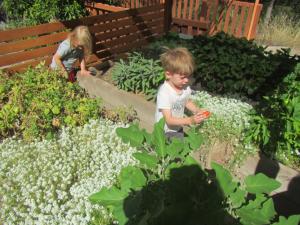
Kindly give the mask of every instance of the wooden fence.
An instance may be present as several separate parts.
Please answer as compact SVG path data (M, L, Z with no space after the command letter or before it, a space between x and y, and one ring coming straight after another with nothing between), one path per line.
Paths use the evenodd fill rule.
M168 25L164 23L167 19L166 15L165 4L157 4L152 6L95 16L87 17L77 20L44 24L35 26L4 31L0 31L0 69L7 69L11 71L20 71L30 66L34 66L44 59L48 65L53 55L57 49L59 43L67 37L68 32L76 26L81 25L89 26L94 42L93 54L89 60L88 64L99 63L120 56L131 49L143 46L155 37L160 36L168 29Z
M221 31L231 34L237 37L247 37L249 32L250 34L249 39L254 39L256 34L258 23L262 8L262 4L259 4L255 13L253 22L253 26L250 32L250 29L250 25L254 8L254 3L231 0L172 0L172 30L178 32L193 35L208 33L211 34ZM137 8L143 6L153 5L164 2L164 0L126 0L122 7L131 8Z

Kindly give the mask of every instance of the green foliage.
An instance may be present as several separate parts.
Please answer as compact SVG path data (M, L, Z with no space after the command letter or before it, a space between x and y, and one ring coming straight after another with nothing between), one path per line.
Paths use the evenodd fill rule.
M31 68L22 73L9 76L0 71L0 131L1 139L13 135L21 136L26 140L30 141L38 137L42 137L51 138L55 134L57 130L63 126L68 126L72 127L85 124L91 119L95 119L99 117L101 110L101 103L99 99L89 99L86 93L78 85L68 82L57 73L59 72L51 71L42 64L33 69Z
M141 151L133 155L140 163L138 167L134 167L130 166L123 169L120 174L118 183L109 189L103 188L97 193L93 194L90 198L91 201L108 207L120 224L137 224L142 221L146 224L161 224L162 218L166 219L175 214L179 210L175 208L184 204L190 204L191 199L181 199L182 196L175 194L183 190L176 190L178 186L178 182L185 182L188 190L199 186L199 193L204 199L205 193L200 191L205 185L198 183L206 178L196 171L201 171L196 161L187 155L195 148L199 148L202 143L195 139L195 135L199 136L196 131L196 128L190 130L187 137L183 140L173 139L170 143L165 139L164 132L164 121L162 120L155 125L154 131L150 134L143 130L140 130L137 125L132 125L127 128L118 128L116 131L123 141L137 147ZM173 169L179 168L183 166L196 166L197 170L192 173L184 173L180 172L181 179L175 180L171 179ZM209 199L209 194L206 200L214 201L213 198ZM163 214L166 210L170 215ZM187 214L188 208L184 212L181 213ZM178 195L178 199L172 198ZM149 184L149 189L145 188ZM200 179L193 179L196 177Z
M265 175L260 173L255 175L251 175L245 178L245 183L244 185L234 182L228 170L225 169L221 166L215 163L212 163L212 167L216 173L216 179L218 183L219 188L223 192L230 209L234 215L238 217L241 224L247 225L282 224L283 221L287 221L284 217L280 217L279 223L272 223L276 217L276 213L273 202L272 198L267 195L272 191L280 187L280 183L274 179L266 177ZM290 216L288 220L294 221L289 224L297 225L300 220L300 216ZM252 199L247 197L250 193L254 194Z
M224 33L219 33L212 37L200 36L193 38L191 51L194 55L197 67L195 75L196 80L206 87L210 91L221 93L240 93L244 95L253 96L265 91L262 87L267 83L270 85L269 78L275 76L283 63L285 63L284 67L287 67L297 59L290 57L288 51L281 51L274 54L265 51L265 48L257 45L252 41L248 41L243 38L239 39L228 35Z
M295 67L295 71L284 78L282 82L274 92L269 96L265 96L263 102L258 106L257 113L261 116L254 115L251 124L251 126L247 134L247 138L258 143L265 152L272 155L276 154L277 158L284 161L288 160L293 164L300 165L299 155L300 143L300 99L299 95L300 91L300 63Z
M147 95L150 100L156 96L158 86L161 84L164 79L163 69L159 64L159 60L147 59L140 53L135 52L129 57L128 62L121 60L116 64L112 72L112 78L113 80L119 88L127 91L131 91L137 93L141 92Z
M138 148L140 152L133 154L140 163L136 166L128 166L120 172L118 183L109 188L103 188L98 192L90 196L91 202L106 206L120 225L135 225L139 224L158 225L170 224L174 225L191 224L204 224L208 225L223 224L261 225L270 224L276 217L273 201L267 194L281 186L278 182L261 174L253 175L246 177L244 185L234 181L230 173L219 164L211 163L216 175L216 180L210 180L207 175L189 154L193 149L198 149L202 142L201 136L197 132L197 128L192 128L184 139L174 139L167 141L164 135L164 121L155 124L155 128L151 135L139 129L137 125L132 125L127 128L118 128L117 133L124 141ZM280 222L275 224L281 224L285 221L289 221L291 225L296 225L299 216L292 216L287 219L280 217ZM250 199L249 194L254 194ZM225 222L228 218L231 222Z
M86 15L84 6L83 1L77 0L24 0L21 1L17 0L3 0L2 5L7 15L9 20L21 22L22 25L32 25L44 23L49 22L55 20L68 20L78 18L82 16Z

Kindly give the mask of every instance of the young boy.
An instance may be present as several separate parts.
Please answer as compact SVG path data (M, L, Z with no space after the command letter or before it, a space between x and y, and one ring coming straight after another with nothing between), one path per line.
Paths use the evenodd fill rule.
M179 138L183 138L184 135L183 130L184 125L198 124L205 119L205 116L201 115L202 110L201 110L190 100L191 90L188 85L189 79L194 70L194 62L191 53L185 48L176 48L172 49L169 49L164 53L160 57L165 73L165 82L160 87L158 91L155 119L157 123L163 116L166 123L164 130L167 138L169 139L174 137ZM186 108L191 111L194 115L189 117L184 117L184 109Z

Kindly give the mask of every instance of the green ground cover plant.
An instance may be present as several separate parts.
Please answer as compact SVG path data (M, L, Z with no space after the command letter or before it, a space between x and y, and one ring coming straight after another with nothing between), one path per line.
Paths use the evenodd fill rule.
M35 68L30 68L23 73L15 74L10 76L4 72L0 72L0 131L1 139L14 135L22 137L28 141L32 140L38 137L43 138L52 138L57 131L63 126L67 126L72 127L82 125L86 123L91 119L96 119L100 116L102 107L100 99L90 99L85 91L78 86L80 85L67 82L57 71L51 71L45 66L41 64Z
M252 118L251 126L247 134L247 139L254 141L259 144L261 149L269 155L285 163L299 168L300 164L300 95L299 97L300 89L300 62L295 68L294 72L285 77L281 84L275 89L273 93L265 97L258 107L256 107L256 112Z
M116 131L123 141L137 148L138 152L132 155L140 162L135 166L129 166L122 169L114 186L103 188L89 198L92 202L104 206L109 210L120 225L141 224L155 225L164 224L197 224L201 223L214 225L219 224L226 224L261 225L266 224L281 225L286 224L297 225L300 220L300 214L287 218L281 216L278 223L273 201L268 195L274 190L280 187L280 183L260 173L248 176L243 183L234 181L230 173L218 164L212 162L212 167L216 175L210 177L189 154L200 147L203 140L195 127L189 130L183 140L175 139L167 141L164 135L164 121L162 120L155 124L154 131L150 134L134 125L127 128L118 128Z

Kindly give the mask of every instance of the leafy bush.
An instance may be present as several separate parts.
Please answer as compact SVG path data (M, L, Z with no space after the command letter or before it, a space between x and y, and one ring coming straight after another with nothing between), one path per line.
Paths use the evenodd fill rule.
M281 76L283 74L278 74L281 66L284 62L284 67L288 67L291 64L295 64L294 60L300 60L289 56L289 52L283 50L274 54L265 51L265 48L259 46L254 43L243 38L239 39L228 35L224 33L219 33L212 37L198 36L194 38L191 51L194 55L197 67L195 75L196 80L208 90L220 93L239 93L250 96L266 91L261 87L269 82L270 78Z
M24 0L3 0L2 4L7 16L10 21L21 22L22 25L32 25L44 23L49 22L55 20L68 20L78 18L87 15L84 6L83 1L77 0Z
M30 68L26 72L9 76L2 72L0 74L0 131L1 139L12 135L23 136L23 138L29 141L37 137L44 137L48 138L52 137L57 130L63 126L69 126L73 127L87 123L90 119L94 119L98 118L101 112L101 103L99 99L90 99L84 91L78 85L68 82L55 71L50 71L46 66L40 65L34 69Z
M207 174L189 154L193 149L198 149L203 140L198 134L195 128L188 131L187 136L183 140L173 139L171 143L166 142L164 134L164 123L162 119L155 127L152 135L140 130L134 125L127 128L118 128L117 133L123 140L138 148L140 152L132 154L140 163L139 165L126 167L121 170L118 181L115 185L109 188L105 187L98 192L90 196L90 200L108 208L121 225L128 224L147 224L151 225L170 224L205 224L209 225L222 224L230 224L257 225L270 224L276 217L273 200L267 195L280 186L279 182L262 174L247 176L243 185L233 180L231 174L219 164L211 163L216 175L216 179L210 179ZM280 222L271 224L284 225L288 220L290 225L297 225L300 220L300 215L287 218L280 217ZM251 193L252 197L248 198Z
M101 119L102 120L93 120L81 127L71 128L63 128L60 133L59 137L51 140L35 141L28 143L21 140L9 138L0 143L0 191L1 201L0 220L2 224L12 224L16 225L21 224L34 225L38 224L77 225L100 225L107 225L111 224L111 218L106 210L96 205L92 205L88 200L88 196L99 190L99 188L111 186L116 180L117 175L123 167L130 165L134 165L136 162L132 156L136 149L124 144L116 134L115 129L124 125Z
M266 96L257 109L257 113L253 116L251 128L248 133L248 139L256 141L266 153L273 156L275 155L280 160L286 163L293 164L299 166L300 164L300 95L299 97L300 89L300 62L295 68L294 72L285 77L280 86L270 96Z
M162 83L164 79L164 75L162 67L159 64L159 60L147 59L140 53L134 52L129 58L127 63L121 59L119 63L116 64L112 72L112 78L113 80L119 88L127 91L131 91L136 93L141 92L147 95L148 98L151 99L155 97L157 92L158 86Z

